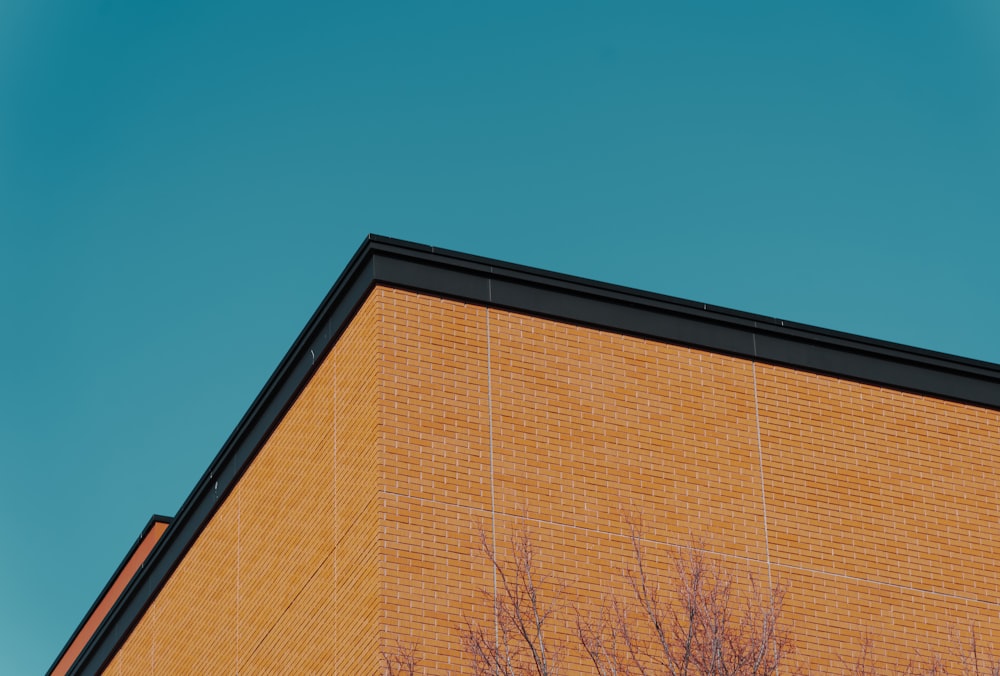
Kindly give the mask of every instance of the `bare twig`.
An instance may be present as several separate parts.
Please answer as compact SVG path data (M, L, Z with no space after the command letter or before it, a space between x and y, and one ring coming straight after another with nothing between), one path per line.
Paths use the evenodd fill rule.
M493 567L497 583L495 588L484 593L492 609L494 626L486 627L467 620L463 635L464 646L472 659L476 675L484 676L512 676L529 673L545 676L554 676L557 672L557 656L546 633L547 625L558 608L559 589L550 590L554 601L543 599L543 590L550 587L546 578L540 575L536 569L531 538L527 531L520 531L512 537L511 545L513 556L511 561L502 561L494 550L490 539L483 530L480 540L481 549Z
M408 644L404 644L397 640L394 651L383 650L381 653L381 659L384 676L415 676L418 662L415 652L415 646Z
M606 604L598 620L578 620L578 634L586 652L601 676L664 673L674 676L773 676L792 651L790 636L780 626L779 621L785 590L780 584L765 590L752 575L748 575L745 594L736 594L733 576L718 564L707 559L699 548L690 547L675 558L670 598L664 598L659 574L650 567L645 555L640 528L634 525L631 534L633 565L627 572L626 580L639 610L637 618L628 614L625 603L614 598Z

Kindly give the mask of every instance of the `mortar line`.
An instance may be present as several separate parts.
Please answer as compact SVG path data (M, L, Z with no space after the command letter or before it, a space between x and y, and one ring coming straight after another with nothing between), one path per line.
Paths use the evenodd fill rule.
M486 329L487 364L487 378L489 450L490 491L491 507L491 532L493 556L497 556L496 509L494 455L493 402L490 309L488 304L485 309ZM493 587L495 638L496 644L499 647L499 623L495 610L495 606L498 590L497 566L493 565ZM489 297L492 298L492 280L489 280Z
M756 435L757 444L762 505L765 547L765 557L768 574L769 593L773 590L772 567L770 553L768 519L763 452L756 367L757 363L757 356L756 333L752 334L754 358L751 363L752 369Z

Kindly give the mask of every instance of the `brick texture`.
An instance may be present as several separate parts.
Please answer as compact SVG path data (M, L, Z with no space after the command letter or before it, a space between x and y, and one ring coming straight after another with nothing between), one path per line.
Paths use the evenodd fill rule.
M508 557L510 534L526 528L533 534L539 569L550 576L544 588L565 607L551 628L570 674L587 666L574 642L571 608L595 609L609 592L624 593L623 571L630 563L630 523L641 521L649 560L666 569L679 549L696 544L737 573L783 581L789 586L784 622L795 630L798 664L807 673L840 673L868 634L880 659L898 662L932 650L952 654L954 631L976 623L985 649L1000 650L997 482L994 467L1000 453L999 412L394 289L376 288L107 669L109 673L379 673L379 653L400 643L416 646L422 674L470 673L459 635L465 622L489 622L483 595L494 579L478 546L482 534L497 540L501 557Z
M377 317L369 304L361 310L169 580L106 671L115 674L230 674L377 673L380 635L379 466L376 352Z

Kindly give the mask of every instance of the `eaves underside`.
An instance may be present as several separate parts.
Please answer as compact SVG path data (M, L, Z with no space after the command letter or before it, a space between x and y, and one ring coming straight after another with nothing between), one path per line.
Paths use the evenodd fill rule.
M696 303L684 300L372 235L361 246L184 504L140 572L106 618L71 669L70 674L96 674L107 663L250 462L374 286L383 285L726 354L993 409L1000 410L1000 366L993 364Z

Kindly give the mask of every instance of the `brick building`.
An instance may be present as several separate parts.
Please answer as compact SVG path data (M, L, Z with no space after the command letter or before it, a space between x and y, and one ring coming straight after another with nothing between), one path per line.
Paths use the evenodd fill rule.
M478 547L480 531L495 532L502 547L510 533L527 525L537 546L539 567L564 580L567 604L597 604L629 561L629 519L639 515L650 560L664 561L694 540L725 564L788 584L783 620L794 628L797 663L811 673L838 673L867 633L880 659L899 660L923 650L951 651L951 631L976 623L982 647L1000 651L1000 507L995 466L1000 454L1000 366L372 236L362 246L172 522L154 518L53 666L53 673L315 673L374 674L380 672L380 651L399 640L417 645L422 673L469 673L458 635L464 620L489 617L479 592L493 583L491 569ZM567 670L577 672L581 656L569 650Z

